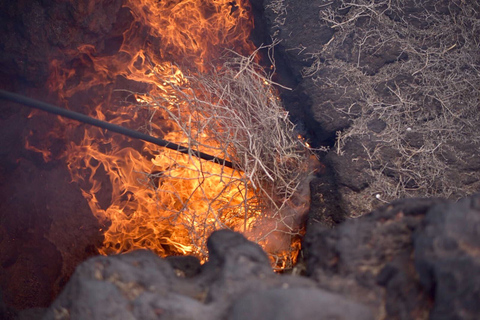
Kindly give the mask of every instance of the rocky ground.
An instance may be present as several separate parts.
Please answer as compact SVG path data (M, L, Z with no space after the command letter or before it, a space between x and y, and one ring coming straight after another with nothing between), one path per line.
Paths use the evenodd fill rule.
M342 216L357 217L397 198L438 196L455 199L478 192L480 185L480 115L479 111L480 87L480 6L477 2L453 1L411 1L319 0L307 1L265 0L265 15L270 36L280 42L276 49L282 57L281 61L289 70L282 78L294 78L287 83L295 90L282 93L288 110L301 125L316 147L329 146L329 150L322 159L333 176L325 175L312 184L315 192L321 198L313 199L320 207L313 214L313 219L336 223Z
M263 250L234 232L224 231L215 232L208 241L209 262L203 265L194 257L161 259L144 250L120 256L90 258L74 269L80 262L96 254L94 245L101 241L97 231L101 226L91 217L78 190L71 190L66 169L54 161L46 167L38 153L23 150L23 137L33 129L49 131L49 118L27 119L28 112L7 105L0 113L0 195L0 286L4 296L0 301L0 319L285 319L308 318L364 319L480 319L480 196L471 196L480 190L480 6L476 1L351 0L257 0L252 3L258 12L256 25L264 31L258 42L276 40L278 81L294 90L282 92L282 98L292 118L314 146L329 150L318 153L327 170L311 183L312 204L304 243L303 262L292 275L273 273ZM92 31L87 20L77 27L78 33L67 35L69 17L82 14L83 7L36 1L11 4L0 12L1 21L8 21L22 15L21 25L1 24L1 88L24 91L33 97L41 96L40 84L45 83L52 46L66 48L78 42L93 43L105 54L118 42L119 21L128 22L128 12L123 12L118 1L107 2L120 19L99 9L95 11L101 23ZM47 195L39 192L53 185L58 187ZM12 202L23 204L11 214ZM43 26L56 25L49 34Z
M477 274L480 269L480 195L454 202L438 199L418 199L400 200L384 206L359 219L351 219L332 229L318 224L309 228L304 244L307 268L306 276L276 274L272 272L267 256L258 245L248 241L240 234L225 230L215 232L208 240L209 262L203 265L194 257L179 257L162 259L148 251L139 251L117 256L91 258L79 266L61 294L49 308L26 310L17 315L18 319L278 319L479 319L480 279Z

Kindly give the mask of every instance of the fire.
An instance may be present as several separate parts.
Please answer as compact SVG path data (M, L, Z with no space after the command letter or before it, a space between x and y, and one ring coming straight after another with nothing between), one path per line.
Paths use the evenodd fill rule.
M299 189L298 185L275 189L273 174L266 170L265 179L255 183L251 176L261 169L248 166L256 162L246 159L243 170L230 168L146 143L135 141L94 128L85 128L66 120L61 120L67 128L63 135L70 137L64 156L73 180L79 184L92 212L105 226L103 247L99 249L102 254L122 253L141 248L149 248L161 256L192 254L204 259L207 255L205 240L214 229L228 228L245 233L252 240L259 242L272 257L273 268L280 269L292 266L300 247L301 223L297 217L308 208L308 193L292 196L291 189ZM52 61L49 88L56 92L65 106L109 122L146 132L152 135L234 162L244 161L237 147L224 139L233 134L228 121L239 113L227 110L229 95L212 94L209 80L199 84L195 81L204 74L226 74L218 53L231 48L243 55L250 55L255 49L249 38L253 23L248 0L178 0L174 1L126 0L124 6L131 10L132 22L123 35L123 41L118 52L108 55L99 54L93 45L81 45L76 50L64 52L66 59ZM260 77L259 82L270 96L265 103L276 103L277 99L268 79ZM287 167L298 166L294 158L275 156L272 161ZM247 142L249 132L236 130L235 138ZM274 190L282 199L270 199L270 205L261 199L271 197L267 190ZM95 1L90 1L87 12L96 11ZM302 174L308 171L307 167L295 167ZM239 79L241 70L230 78ZM29 144L30 150L41 150ZM51 156L43 150L44 157Z

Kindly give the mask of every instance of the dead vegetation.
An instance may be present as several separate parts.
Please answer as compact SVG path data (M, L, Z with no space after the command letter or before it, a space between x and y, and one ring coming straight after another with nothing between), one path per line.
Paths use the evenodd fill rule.
M145 172L144 185L152 189L160 210L169 212L167 219L184 225L195 249L195 254L206 257L205 240L213 230L228 228L243 232L251 239L262 245L270 255L276 268L292 267L295 257L290 255L290 251L295 252L300 248L292 240L300 235L303 216L309 206L309 179L318 162L296 131L275 91L270 75L254 62L256 53L247 58L230 52L221 68L213 68L208 74L191 74L182 81L161 80L168 88L168 94L135 94L141 108L149 111L148 119L143 129L156 136L159 132L154 120L167 117L172 124L164 138L188 147L190 151L198 150L234 162L235 171L215 164L213 168L195 158L192 151L189 157L161 149L153 161L155 165L151 172ZM202 201L207 204L202 208L194 207Z
M396 0L374 1L358 0L329 2L337 4L320 8L320 20L337 31L334 36L319 52L309 54L315 59L303 72L304 77L312 77L321 91L333 87L345 93L355 91L356 102L337 110L351 118L351 126L337 133L336 152L341 155L347 142L356 138L360 141L369 141L363 146L371 180L367 189L362 191L362 197L368 196L369 202L363 205L364 213L372 209L371 198L386 202L402 197L431 196L441 196L455 199L478 191L480 178L478 163L480 143L480 6L474 2L456 1L416 1ZM339 57L338 52L347 48L352 50Z

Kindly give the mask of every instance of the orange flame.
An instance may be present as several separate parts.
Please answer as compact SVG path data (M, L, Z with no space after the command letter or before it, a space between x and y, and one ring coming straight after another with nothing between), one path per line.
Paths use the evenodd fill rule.
M241 172L149 144L108 133L96 128L88 128L83 131L66 120L61 120L70 124L66 133L70 141L64 156L73 180L79 184L93 214L106 225L105 240L100 252L104 254L120 253L146 247L161 255L195 254L204 260L206 256L205 240L214 229L228 228L244 232L254 240L259 238L259 232L254 230L263 224L257 221L265 216L255 190ZM77 49L64 52L66 59L52 61L49 85L67 107L116 124L141 130L179 144L188 145L190 140L175 121L175 117L194 122L205 115L181 109L179 94L191 94L189 81L184 73L208 72L211 68L221 68L215 62L222 50L232 48L244 55L254 52L254 45L248 40L253 24L248 0L127 0L125 4L130 10L134 20L123 35L123 42L118 52L112 55L100 55L92 45L81 45ZM300 238L289 236L287 245L277 245L285 239L263 237L262 246L275 257L273 263L275 268L284 268L294 263L300 247ZM205 152L224 158L230 157L215 139L205 132L192 131L201 145L195 146ZM298 221L280 221L289 225L286 234L299 234ZM96 10L93 0L87 8L87 13ZM267 218L265 224L280 223ZM44 158L51 155L43 151ZM29 149L38 150L30 144ZM273 229L262 233L272 233Z

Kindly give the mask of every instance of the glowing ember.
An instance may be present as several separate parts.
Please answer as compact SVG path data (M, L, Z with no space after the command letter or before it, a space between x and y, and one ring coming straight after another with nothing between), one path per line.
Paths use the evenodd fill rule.
M62 133L71 138L64 157L74 180L79 184L92 212L105 226L105 240L100 252L104 254L120 253L147 247L160 255L194 254L202 259L206 257L205 240L214 229L228 228L242 232L262 245L271 256L274 268L280 269L293 266L300 247L302 216L308 207L308 174L317 163L310 160L307 145L299 139L273 91L270 79L249 59L233 54L229 58L219 59L219 53L231 48L243 55L254 53L254 47L248 39L253 23L247 1L191 0L176 1L128 0L125 4L131 11L133 21L123 36L123 42L118 52L107 56L99 55L92 45L83 45L74 51L65 52L66 61L53 61L49 88L57 93L66 106L97 118L137 130L232 161L238 166L235 170L173 151L105 132L96 128L86 128L62 119L66 132ZM41 151L46 159L50 155L41 148L28 144L29 149ZM96 10L94 4L88 10Z

